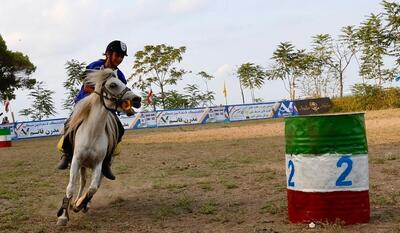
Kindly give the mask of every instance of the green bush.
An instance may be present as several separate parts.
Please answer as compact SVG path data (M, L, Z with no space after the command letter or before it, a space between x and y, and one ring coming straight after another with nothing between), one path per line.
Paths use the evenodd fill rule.
M345 112L360 111L360 107L358 105L354 96L346 96L344 97L338 98L334 98L331 100L332 104L331 112Z
M400 108L400 88L385 88L378 86L374 85L362 84L355 84L352 88L352 96L348 96L337 98L332 98L332 112L348 112L357 111L376 110L392 108Z

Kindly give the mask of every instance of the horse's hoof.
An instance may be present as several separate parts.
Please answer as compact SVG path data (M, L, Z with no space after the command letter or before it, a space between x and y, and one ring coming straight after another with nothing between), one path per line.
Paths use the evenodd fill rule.
M75 213L77 213L83 209L81 208L83 207L74 205L72 209Z
M66 226L68 222L68 218L64 217L59 217L57 221L57 226Z

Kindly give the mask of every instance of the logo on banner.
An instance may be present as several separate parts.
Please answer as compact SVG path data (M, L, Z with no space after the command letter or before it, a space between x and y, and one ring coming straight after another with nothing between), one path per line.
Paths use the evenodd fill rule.
M283 101L276 112L275 113L275 117L282 117L298 115L298 112L295 105L293 101Z

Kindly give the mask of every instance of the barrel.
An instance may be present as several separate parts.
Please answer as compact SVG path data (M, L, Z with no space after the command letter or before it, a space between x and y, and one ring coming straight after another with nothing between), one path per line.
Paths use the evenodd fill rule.
M364 113L350 113L348 114L335 114L291 117L285 119L286 163L288 210L288 218L293 223L327 222L332 223L338 222L346 224L367 223L370 218L369 187L368 162L368 149L366 135Z
M10 128L0 128L0 148L3 147L11 147L11 132Z

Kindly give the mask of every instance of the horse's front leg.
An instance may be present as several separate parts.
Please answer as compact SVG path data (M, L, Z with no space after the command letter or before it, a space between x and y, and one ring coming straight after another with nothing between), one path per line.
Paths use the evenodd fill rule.
M78 199L82 196L83 191L86 184L86 169L85 167L81 167L80 170L80 185L79 189L78 194L76 197L75 202L76 203Z
M70 173L69 183L66 190L66 195L63 199L62 205L59 210L57 214L58 219L57 224L58 225L65 226L69 220L69 216L68 211L70 204L71 199L72 199L75 188L76 181L80 166L78 161L75 158L77 157L74 157L71 164Z
M102 163L100 163L95 166L93 170L91 183L89 187L88 191L85 195L78 199L74 208L74 211L77 212L81 210L83 208L87 208L88 203L89 203L94 195L97 191L100 185L102 174Z
M102 162L100 162L95 168L93 172L92 177L91 183L88 192L89 196L93 196L97 191L100 186L101 179L102 175Z

